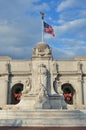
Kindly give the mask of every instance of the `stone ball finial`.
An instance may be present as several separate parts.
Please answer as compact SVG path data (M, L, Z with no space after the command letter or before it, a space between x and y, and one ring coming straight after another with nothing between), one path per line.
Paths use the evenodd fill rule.
M50 49L49 45L43 42L39 42L36 46L36 48L40 50L40 51L44 51L46 48Z
M41 42L37 43L37 44L33 51L33 56L40 57L44 57L49 56L47 57L52 57L52 54L51 49L48 44L44 43L45 42Z

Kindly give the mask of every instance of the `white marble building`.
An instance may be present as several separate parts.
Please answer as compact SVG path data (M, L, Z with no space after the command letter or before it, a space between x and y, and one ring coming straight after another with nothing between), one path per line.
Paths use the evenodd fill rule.
M86 91L86 57L78 57L74 59L70 60L54 60L52 54L52 50L47 43L37 43L35 48L33 50L32 59L28 60L13 60L12 58L8 57L0 57L0 109L3 109L11 107L18 107L22 108L35 109L66 109L70 110L71 109L73 110L78 109L78 110L82 109L86 109L86 97L85 99Z

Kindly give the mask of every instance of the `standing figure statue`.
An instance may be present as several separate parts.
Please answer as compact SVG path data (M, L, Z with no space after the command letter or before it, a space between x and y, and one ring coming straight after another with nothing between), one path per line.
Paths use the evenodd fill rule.
M44 102L46 96L47 98L48 93L47 95L47 69L45 65L43 64L42 63L39 67L39 71L38 69L39 75L39 89L38 98L37 98L39 102L43 102L42 101Z
M42 63L39 67L38 71L39 77L39 82L38 86L39 84L39 89L36 101L35 106L36 109L45 108L43 109L48 108L46 109L50 108L50 106L48 96L48 90L47 92L48 88L48 75L46 66L43 64Z
M41 85L40 83L40 90L38 95L37 100L39 103L44 103L46 100L48 96L47 91L47 90L42 83Z

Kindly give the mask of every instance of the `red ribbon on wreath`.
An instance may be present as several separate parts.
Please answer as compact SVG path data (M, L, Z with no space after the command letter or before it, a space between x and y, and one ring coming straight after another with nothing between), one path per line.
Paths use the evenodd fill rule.
M72 94L70 93L68 94L63 94L65 98L66 101L70 101L72 96Z
M18 101L22 100L21 99L22 93L14 93L14 98Z

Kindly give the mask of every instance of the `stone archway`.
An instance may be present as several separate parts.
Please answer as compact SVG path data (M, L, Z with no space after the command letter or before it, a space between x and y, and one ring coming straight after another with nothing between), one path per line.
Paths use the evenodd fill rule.
M63 92L64 97L67 104L73 104L73 98L75 91L71 84L67 83L66 83L62 85L61 88Z
M23 84L22 83L18 83L14 85L11 90L11 104L18 104L20 101L23 89Z

